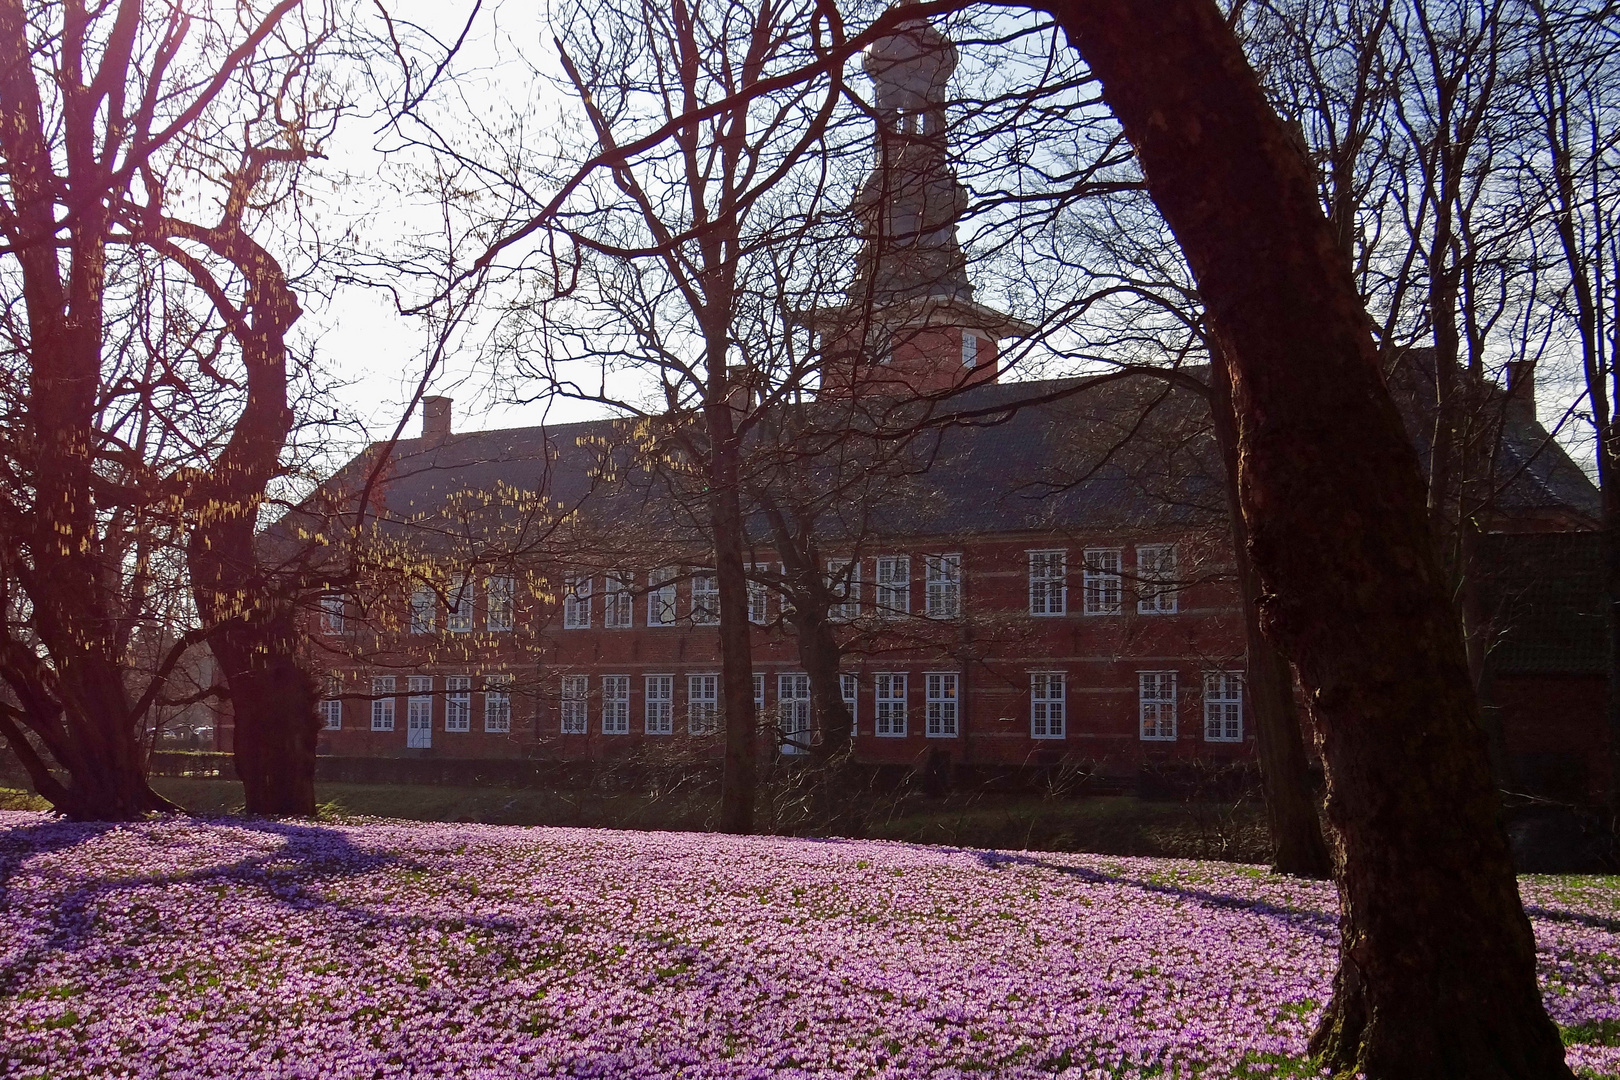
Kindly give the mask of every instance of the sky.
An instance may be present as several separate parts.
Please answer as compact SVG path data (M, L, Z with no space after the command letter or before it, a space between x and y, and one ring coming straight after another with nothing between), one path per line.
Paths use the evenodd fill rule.
M418 385L426 334L417 321L395 313L391 296L381 290L346 285L327 298L310 298L302 326L341 410L355 417L354 442L391 436ZM456 102L444 106L450 115L457 108L471 108L487 116L522 114L531 131L542 133L575 115L579 105L532 75L530 65L555 73L559 67L543 20L543 5L519 0L483 0L457 58ZM365 241L383 248L399 233L432 229L438 217L432 208L402 195L397 158L387 159L378 151L388 140L375 115L356 114L340 127L327 149L330 209L338 219L360 224ZM453 397L456 430L483 430L570 422L606 415L602 406L562 399L518 405L502 400L510 390L497 390L470 348L451 351L427 392ZM390 8L402 33L430 33L447 43L461 34L473 5L467 0L440 5L422 0L402 0ZM1538 412L1549 426L1560 419L1578 389L1572 379L1560 379L1550 368L1538 376ZM1573 456L1591 471L1591 456L1579 422L1566 424L1562 440ZM409 438L419 433L420 419L412 416L400 434ZM488 331L486 326L474 326L467 336L472 342Z

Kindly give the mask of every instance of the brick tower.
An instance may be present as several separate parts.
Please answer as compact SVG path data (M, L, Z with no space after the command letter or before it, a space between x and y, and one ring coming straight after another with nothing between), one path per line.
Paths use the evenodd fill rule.
M923 19L915 19L869 47L862 67L873 83L876 120L873 169L855 197L854 210L862 236L856 271L844 304L823 313L816 321L823 343L823 394L871 393L934 394L997 379L1000 340L1031 332L1031 328L976 302L956 230L969 198L949 162L945 102L948 81L958 62L953 42Z

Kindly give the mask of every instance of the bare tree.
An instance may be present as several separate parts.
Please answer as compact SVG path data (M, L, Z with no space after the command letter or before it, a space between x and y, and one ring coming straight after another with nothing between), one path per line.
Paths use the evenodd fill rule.
M1094 71L1139 154L1150 189L1192 265L1231 376L1239 442L1240 495L1255 565L1265 589L1265 627L1295 664L1315 712L1327 774L1327 811L1343 908L1341 960L1333 997L1313 1045L1328 1066L1380 1076L1569 1076L1557 1031L1542 1008L1535 978L1535 951L1496 807L1458 620L1438 567L1418 463L1379 372L1370 319L1317 197L1316 178L1264 96L1220 10L1212 3L1189 1L1148 7L1125 3L1062 5L1054 9Z
M23 5L0 6L0 107L8 188L0 218L15 318L7 324L17 368L11 382L7 578L17 586L3 672L19 704L0 723L38 789L61 811L78 818L127 818L169 804L147 788L140 731L165 679L187 648L226 623L248 654L290 656L291 640L262 625L241 633L242 604L216 605L219 595L252 587L251 535L266 485L275 477L292 419L288 404L286 331L299 312L284 270L250 231L280 208L301 163L313 155L339 107L317 87L327 12L291 19L293 0L222 18L134 0L91 11L74 2ZM127 638L152 568L165 562L172 575L194 532L201 625L181 637L146 681L131 683ZM218 200L217 220L201 224L178 208L205 194ZM40 749L65 770L65 783L49 773ZM225 666L236 675L255 661ZM201 554L216 542L231 550Z

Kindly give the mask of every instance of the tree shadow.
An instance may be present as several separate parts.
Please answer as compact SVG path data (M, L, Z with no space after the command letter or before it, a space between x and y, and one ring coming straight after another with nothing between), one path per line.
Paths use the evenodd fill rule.
M389 869L426 870L422 863L397 853L371 850L356 845L346 832L321 825L270 819L208 819L197 823L278 836L285 842L274 850L259 852L228 862L175 873L139 874L85 880L59 891L44 934L0 964L0 995L11 993L19 980L52 954L76 951L91 941L95 933L94 908L101 899L124 890L217 882L258 888L264 896L292 910L332 910L340 913L366 928L415 930L427 927L463 929L469 927L508 932L520 929L513 919L462 915L395 915L324 897L314 887L330 881ZM29 857L65 850L129 825L51 822L17 829L0 829L0 911L10 906L10 879Z

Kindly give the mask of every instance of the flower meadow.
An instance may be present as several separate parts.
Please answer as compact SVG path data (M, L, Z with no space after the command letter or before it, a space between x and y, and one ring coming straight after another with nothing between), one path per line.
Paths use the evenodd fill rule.
M1269 1077L1311 1074L1299 1058L1332 976L1336 902L1329 886L1273 877L1254 867L1162 860L931 848L893 843L367 821L342 824L169 819L119 826L65 824L38 814L0 813L0 1075L7 1077L1052 1077ZM1573 1040L1570 1063L1587 1076L1620 1073L1620 1022L1620 888L1604 879L1525 879L1549 1009Z

